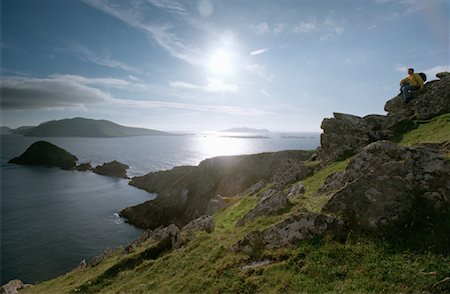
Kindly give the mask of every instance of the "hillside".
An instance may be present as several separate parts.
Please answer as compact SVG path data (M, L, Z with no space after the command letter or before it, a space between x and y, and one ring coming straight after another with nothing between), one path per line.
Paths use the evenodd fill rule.
M82 118L74 118L72 119L67 119L45 122L36 127L26 128L20 128L14 131L14 133L26 136L39 137L119 137L138 136L171 135L168 133L151 129L127 127L105 120L97 120Z
M421 292L450 293L450 181L450 74L440 76L441 80L426 84L426 92L405 105L399 96L387 101L388 115L360 117L337 113L322 123L321 147L308 159L276 154L248 157L240 157L220 158L210 159L195 167L178 168L133 179L135 185L149 191L158 191L164 200L176 196L177 202L195 198L197 205L204 205L221 193L221 203L211 217L179 212L177 225L156 228L158 223L145 224L141 226L157 229L145 231L141 237L127 247L108 252L62 276L26 289L23 293L137 293L160 292L170 293L227 292L239 293L308 292ZM141 204L150 211L136 214L143 219L153 217L158 201ZM254 169L241 162L246 160L254 163ZM282 158L284 163L280 164L273 158Z

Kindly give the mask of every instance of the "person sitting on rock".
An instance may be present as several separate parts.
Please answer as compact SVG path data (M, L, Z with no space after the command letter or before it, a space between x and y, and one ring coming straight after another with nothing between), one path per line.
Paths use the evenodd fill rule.
M407 102L413 98L413 92L418 91L416 90L422 91L424 87L424 82L419 74L414 73L414 69L409 67L408 72L408 77L405 78L400 81L401 93L402 93L404 98L405 98L405 102Z

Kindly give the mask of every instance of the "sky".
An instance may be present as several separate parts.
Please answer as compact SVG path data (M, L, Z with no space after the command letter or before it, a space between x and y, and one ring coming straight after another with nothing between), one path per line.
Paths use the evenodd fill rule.
M1 80L1 125L14 128L25 125L36 125L45 121L76 117L110 120L120 124L169 131L196 131L221 130L236 127L264 128L274 131L305 131L318 132L323 118L332 117L334 111L357 115L384 114L384 103L398 94L399 80L406 76L407 67L428 74L428 80L434 80L436 72L449 71L449 0L278 0L78 0L1 0Z

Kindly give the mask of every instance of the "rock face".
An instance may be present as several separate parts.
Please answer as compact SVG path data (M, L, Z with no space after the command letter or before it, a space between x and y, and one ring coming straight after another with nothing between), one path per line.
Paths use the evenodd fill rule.
M262 231L253 231L236 244L231 248L235 251L243 252L250 255L254 254L261 250L274 248L294 246L301 240L309 239L327 232L329 232L337 236L345 232L345 227L343 222L336 218L322 214L318 214L309 212L305 212L293 216L281 222Z
M92 170L92 167L90 163L82 163L75 167L76 170L79 171L85 171Z
M141 247L142 243L149 241L153 243L159 242L167 238L170 238L172 246L172 249L176 249L181 247L184 243L184 242L181 236L180 229L175 225L172 224L166 227L159 227L153 230L147 230L142 233L139 238L134 241L124 249L126 253L134 252L134 248Z
M9 161L10 163L21 164L38 165L42 165L50 167L59 167L68 170L73 169L76 165L77 157L76 157L65 150L45 141L39 141L32 144L23 154L18 157L14 158Z
M113 162L103 164L102 166L98 166L93 169L92 171L97 174L109 176L121 178L128 179L128 177L126 171L129 167L130 166L121 163L117 161L111 161Z
M441 114L450 112L450 73L444 72L436 75L440 80L428 82L424 87L425 91L407 103L404 102L404 98L401 96L397 96L390 100L386 103L384 109L388 112L387 119L383 124L383 129L394 129L398 128L398 125L414 119L419 120L426 120Z
M266 191L263 196L261 200L256 207L251 210L246 214L238 221L237 226L241 226L250 221L260 216L265 215L273 215L279 213L288 207L288 202L286 194L282 191L279 191L271 189Z
M344 173L334 180L334 188L338 190L324 207L323 211L341 216L349 223L371 229L379 229L400 221L413 210L422 209L418 205L427 207L435 212L449 213L450 203L450 162L443 156L439 145L429 144L412 148L399 146L391 142L381 141L369 145L360 153L353 158Z
M305 188L303 184L302 183L299 183L295 184L291 187L287 196L288 199L291 199L298 198L304 195L305 191Z
M215 199L220 202L218 195L225 197L235 196L262 180L267 181L280 181L284 183L291 181L296 181L304 178L312 172L311 168L302 163L313 153L309 151L283 151L274 153L265 153L252 155L220 157L204 160L198 166L180 167L167 171L151 173L141 177L134 177L129 184L150 192L159 194L157 198L139 205L122 210L121 215L134 225L144 228L154 228L172 223L181 226L202 215L215 213L214 207L219 210L221 205L213 206L210 199ZM285 175L289 170L290 176L280 176Z
M21 280L16 279L10 281L6 284L1 287L1 291L0 293L9 294L15 294L19 293L19 290L21 290L32 286L28 284L24 284Z
M339 113L334 113L334 118L326 118L322 121L321 128L323 129L323 133L321 136L321 147L319 150L319 158L326 164L345 158L356 153L369 143L379 140L386 139L390 136L391 132L384 130L382 127L387 117L380 115L369 115L364 117L360 117L352 115Z
M215 223L213 217L209 216L210 215L206 215L198 218L192 221L182 228L182 234L184 237L185 242L189 242L195 239L195 236L197 232L201 231L205 231L209 233L213 232L215 228Z

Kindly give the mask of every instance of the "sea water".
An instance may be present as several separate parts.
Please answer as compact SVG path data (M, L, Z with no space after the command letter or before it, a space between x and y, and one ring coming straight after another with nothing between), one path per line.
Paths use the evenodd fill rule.
M18 278L29 284L46 280L62 274L76 267L83 259L87 260L102 253L106 248L125 246L138 237L142 231L126 223L118 214L121 209L150 200L157 196L128 185L128 181L99 175L89 172L65 171L54 168L9 164L8 160L23 153L29 145L39 140L45 140L65 149L78 157L79 162L90 162L93 166L116 160L129 165L128 176L144 175L149 172L168 169L181 165L196 165L206 158L224 155L235 155L298 149L305 150L315 149L319 144L319 134L311 133L256 135L207 133L203 134L179 136L150 136L115 138L37 138L14 135L2 135L0 142L1 151L0 182L1 201L0 214L1 220L0 241L0 273L1 285L12 279Z

